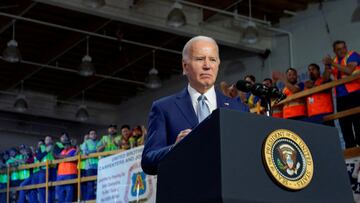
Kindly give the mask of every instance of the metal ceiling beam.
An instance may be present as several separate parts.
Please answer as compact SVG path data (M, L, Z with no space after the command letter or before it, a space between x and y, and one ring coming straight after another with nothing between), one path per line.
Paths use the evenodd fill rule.
M43 3L61 7L98 16L145 27L179 35L190 37L198 35L206 35L212 37L220 44L256 53L262 53L267 49L271 48L271 37L261 34L261 40L256 44L249 44L242 42L242 33L243 29L240 25L236 27L231 23L235 20L241 22L243 27L248 21L248 17L240 15L230 12L185 1L181 1L184 5L183 10L187 19L187 24L180 28L173 28L166 25L166 18L172 7L174 1L166 1L152 0L142 1L133 6L129 7L127 1L107 0L105 6L99 9L92 9L87 7L81 3L81 0L35 0ZM211 21L203 22L203 15L202 11L205 9L217 12L219 15L212 17ZM269 25L269 22L257 19L254 19L258 24Z
M41 58L39 62L40 63L45 64L49 64L53 62L73 48L85 39L87 38L80 33L71 33L67 36L63 37L67 39L63 41L59 41L58 45L54 45L52 49L47 51L44 54ZM7 84L3 84L4 88L2 89L10 89L14 88L20 84L20 81L22 81L26 80L30 78L39 72L43 69L43 66L39 67L33 71L30 69L24 70L26 71L21 74L17 75L17 77ZM93 31L96 32L101 29L109 23L112 21L110 20L109 20L104 23L103 21L101 22L95 22L97 23L92 22L92 24L88 26L90 31L91 30L95 30Z
M38 20L24 17L7 13L3 12L0 12L0 16L4 16L16 19L43 25L47 26L61 29L74 32L83 33L81 34L97 37L115 41L119 41L117 37L114 37L96 33L75 28L73 28L66 26L56 24L48 22ZM159 50L176 54L181 54L181 51L174 50L165 48L158 46L143 43L137 42L130 40L122 39L121 42L144 47L152 49Z
M28 6L22 11L17 15L22 16L24 15L34 7L37 3L38 2L30 2L29 0L29 4L31 5ZM9 22L5 25L0 28L0 34L2 34L4 32L13 25L13 23L11 19L10 22Z
M40 63L26 60L21 60L19 63L35 66L42 66L40 67L56 70L78 74L78 71L74 69L67 68L45 64ZM145 85L145 83L144 82L132 80L124 78L115 77L107 75L99 74L95 74L95 75L91 77L98 77L103 79L107 79L119 81L129 83L140 85ZM4 60L5 59L1 56L0 55L0 59Z
M96 78L91 77L93 78L89 78L84 82L80 81L76 84L74 84L74 88L72 88L66 91L59 96L62 100L66 100L71 99L79 95L84 91L87 91L95 87L104 81L106 79ZM111 74L112 76L120 72L133 65L144 58L152 54L152 50L148 51L141 55L136 57L137 58L127 63L123 66L119 68L114 70ZM179 37L175 37L173 38L168 40L163 43L162 46L165 46L178 38Z

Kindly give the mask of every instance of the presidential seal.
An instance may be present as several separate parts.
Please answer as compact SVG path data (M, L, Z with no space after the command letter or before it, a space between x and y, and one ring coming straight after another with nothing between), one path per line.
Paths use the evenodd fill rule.
M314 170L313 161L311 153L305 142L301 139L298 135L291 131L283 129L279 129L271 133L266 139L264 143L262 152L263 156L263 160L265 167L270 175L275 181L277 183L287 189L294 190L300 190L306 187L311 181L313 176Z

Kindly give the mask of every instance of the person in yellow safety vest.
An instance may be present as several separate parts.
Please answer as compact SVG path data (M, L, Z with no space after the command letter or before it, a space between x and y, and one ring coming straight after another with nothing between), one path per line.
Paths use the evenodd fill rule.
M60 157L60 155L62 151L64 148L64 144L63 144L66 140L70 140L69 134L66 132L62 132L60 137L60 141L59 141L54 144L53 151L54 158L56 158Z
M16 148L12 148L9 150L9 154L10 158L9 158L6 163L8 167L14 167L18 166L19 162L20 159L21 161L21 158ZM17 171L12 171L10 174L10 187L16 187L20 185L21 181L19 176L19 172Z
M126 125L122 125L120 129L121 131L121 139L119 145L119 149L127 150L133 147L134 146L133 139L131 139L132 135L132 133L131 129L129 125L125 124Z
M20 180L22 180L22 184L21 182L20 187L23 187L29 185L35 184L34 181L34 177L33 170L29 169L24 169L19 171ZM37 200L37 195L36 191L34 189L30 190L20 190L19 192L18 203L25 203L26 201L26 196L28 196L29 201L32 202L36 202ZM34 157L30 148L24 145L22 145L18 148L20 148L20 152L23 158L22 163L21 165L26 164L30 164L34 163Z
M98 143L96 131L92 129L92 130L89 131L89 139L86 140L82 149L82 152L86 155L88 155L97 151L97 147ZM97 175L98 159L99 158L93 157L95 158L90 158L86 159L85 170L85 176L92 176ZM95 181L89 181L84 185L86 193L83 197L83 200L92 200L96 198L95 193ZM80 186L83 187L83 185Z
M286 70L285 75L281 72L277 71L273 72L272 76L275 81L279 80L284 83L285 87L284 86L283 93L287 96L289 96L296 93L301 91L304 90L304 83L300 82L298 84L297 77L298 79L297 70L293 68L290 68ZM304 97L299 99L293 100L283 105L283 117L286 119L290 119L301 120L307 117L306 104Z
M360 74L360 56L357 52L353 51L348 51L345 41L335 41L333 44L333 50L336 56L332 59L328 54L323 60L325 67L325 71L324 78L327 79L332 75L334 80L339 80L356 74ZM339 112L360 106L360 78L347 83L343 85L339 85L335 87L336 98L337 104L337 111ZM344 139L346 148L355 147L356 145L360 146L360 114L353 115L338 119Z
M8 157L9 156L5 153L1 153L0 156L0 186L0 190L5 189L7 188L7 184L8 178L6 170L6 157ZM0 193L0 202L6 202L6 192L2 193Z
M120 139L121 141L121 135L118 135L117 130L117 125L111 124L108 128L108 134L103 136L99 142L98 141L97 151L100 152L107 151L111 151L119 149Z
M146 130L144 126L138 126L134 127L132 131L132 135L130 139L132 139L128 142L130 142L131 148L137 147L143 145L144 143L144 136L146 132Z
M306 97L306 99L307 105L308 118L306 120L306 121L314 123L324 124L330 126L334 126L334 122L333 121L325 122L323 120L324 116L328 115L332 113L333 113L333 106L331 90L330 89L321 92L315 93ZM324 80L320 73L320 67L316 64L312 64L308 65L308 71L310 80L306 81L305 84L305 89L309 89L314 87L319 86L325 83L330 82L330 80Z
M53 149L54 151L53 140L51 136L46 136L44 142L44 144L40 145L38 149L37 148L36 159L42 162L50 161L54 160ZM46 168L47 167L43 166L39 170L36 184L45 183L46 179ZM49 172L48 170L49 176L49 181L56 181L57 171L56 167L50 166L49 167ZM38 188L39 203L45 203L46 199L45 188ZM48 202L50 203L54 202L55 198L55 192L54 187L50 187L49 189L48 196Z
M78 165L78 166L80 169L80 173L81 177L85 177L86 175L86 168L85 170L86 164L86 159L82 159ZM80 144L80 151L81 155L85 155L85 144L88 139L89 139L89 134L85 134L84 136L84 140L82 144ZM82 184L81 182L81 197L85 197L86 193L87 193L86 188L86 186L87 182L83 182Z

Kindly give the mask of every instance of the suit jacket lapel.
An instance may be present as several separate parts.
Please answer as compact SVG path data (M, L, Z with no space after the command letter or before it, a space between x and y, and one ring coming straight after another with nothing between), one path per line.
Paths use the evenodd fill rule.
M185 89L178 95L176 100L176 104L180 110L183 115L192 127L194 127L198 124L198 120L192 104L190 96L187 90L187 88L183 88Z

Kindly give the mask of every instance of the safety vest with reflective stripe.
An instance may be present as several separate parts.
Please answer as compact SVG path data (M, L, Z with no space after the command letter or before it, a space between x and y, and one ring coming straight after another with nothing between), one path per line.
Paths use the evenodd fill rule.
M301 99L296 99L286 103L283 107L283 117L286 118L293 118L297 117L306 116L306 106L304 101L300 98ZM283 93L288 97L293 94L286 86L283 90Z
M79 165L80 169L85 170L86 168L86 159L83 159L81 160ZM85 142L80 145L80 149L83 149L85 144ZM84 154L83 150L82 152L81 150L82 154Z
M54 160L54 157L52 151L49 151L46 156L43 157L41 161L42 162L46 162L47 160L50 161ZM42 153L46 152L46 147L45 145L42 145L41 144L40 149ZM46 169L46 166L43 166L40 168L45 169Z
M13 181L15 180L19 180L19 175L18 171L12 171L10 175L10 179ZM16 158L15 157L11 157L7 160L6 164L9 165L15 162L16 160Z
M8 180L7 181L8 177L7 174L0 174L0 184L6 184Z
M323 92L316 93L311 95L307 97L307 107L308 117L309 117L322 114L331 113L333 112L333 107L332 96L330 91L321 91ZM318 86L324 83L322 78L320 78L316 80L314 86Z
M360 90L360 79L358 79L345 84L345 87L348 93L354 92ZM337 67L332 67L332 72L334 76L334 80L336 80L344 78L348 76L349 75L344 74L343 72L339 71ZM343 66L347 66L347 61L350 56L355 52L353 51L349 51L343 59L341 60L340 65ZM352 75L359 74L360 74L360 64L357 65L355 69L352 73ZM339 64L339 60L338 57L335 57L334 59L334 63ZM336 87L335 89L335 94L336 92Z
M277 106L272 107L272 117L281 118L283 118L283 106L281 105ZM272 102L272 106L273 104L275 102Z
M33 167L33 173L37 173L40 169L39 167L35 167L34 169ZM35 157L34 158L34 164L37 163L39 163L38 159Z
M61 175L70 175L77 174L78 168L77 170L77 165L76 161L73 161L69 162L63 162L59 163L58 168L58 176ZM76 150L75 149L74 147L70 147L72 148L62 150L61 155L69 155L72 150Z
M92 152L95 152L97 147L98 141L94 141L90 139L85 142L85 144L87 149ZM98 158L90 158L88 159L87 160L87 168L93 168L97 166L98 164Z
M24 170L20 170L18 171L19 175L19 179L21 180L24 180L30 177L30 170L28 169L22 169ZM20 160L24 160L26 157L23 155L17 155L20 157L18 157ZM23 165L25 164L20 164Z

